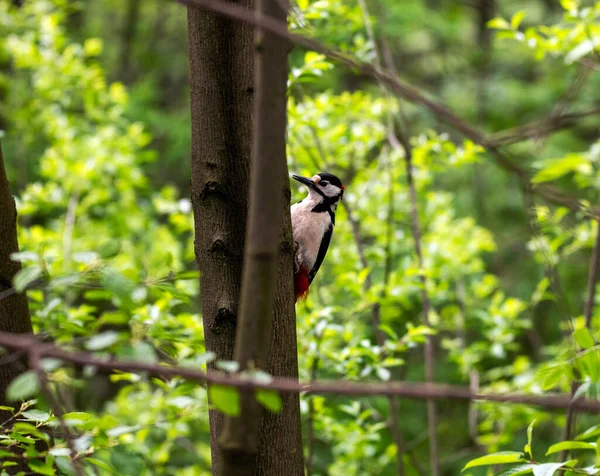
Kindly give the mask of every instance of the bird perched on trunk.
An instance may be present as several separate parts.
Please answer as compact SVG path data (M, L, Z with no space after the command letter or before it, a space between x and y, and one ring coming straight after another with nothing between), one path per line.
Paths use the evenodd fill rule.
M329 173L319 173L310 178L292 175L294 179L302 183L308 187L308 196L291 207L291 213L293 237L295 243L294 260L294 280L296 301L305 298L308 294L309 287L320 267L327 252L335 224L335 214L338 203L342 198L345 190L344 186L339 178Z

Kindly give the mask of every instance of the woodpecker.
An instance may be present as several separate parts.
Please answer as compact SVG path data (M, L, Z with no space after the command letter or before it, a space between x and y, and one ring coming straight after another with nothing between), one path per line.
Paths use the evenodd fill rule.
M294 245L294 280L296 301L306 298L310 286L323 261L328 249L334 229L336 208L344 193L344 186L339 178L329 173L319 173L310 178L293 175L291 177L308 187L308 195L302 200L291 207L291 214Z

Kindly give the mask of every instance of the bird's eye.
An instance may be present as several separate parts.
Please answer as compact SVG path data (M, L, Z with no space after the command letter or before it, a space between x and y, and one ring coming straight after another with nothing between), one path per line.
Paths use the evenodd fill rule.
M319 184L324 187L330 184L329 183L328 181L327 181L321 181Z

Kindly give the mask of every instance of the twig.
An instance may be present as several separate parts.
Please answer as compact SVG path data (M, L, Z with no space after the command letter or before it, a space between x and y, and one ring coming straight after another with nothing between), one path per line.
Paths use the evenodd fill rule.
M591 323L598 279L598 270L600 254L600 223L596 223L591 225L597 227L596 234L592 254L589 265L586 299L584 306L584 315L586 328L591 329ZM570 405L567 411L567 422L565 428L563 441L570 440L572 431L576 424L576 410ZM571 385L571 390L573 396L579 386L577 382L573 381ZM566 457L568 452L563 452L560 457ZM598 210L600 210L600 198L598 204Z
M205 382L209 384L231 386L243 391L251 391L255 389L267 389L280 391L286 393L305 393L362 396L387 396L391 395L414 399L434 399L475 400L501 403L533 405L548 409L563 409L568 407L571 401L570 395L560 394L543 395L474 393L470 389L460 386L430 383L406 382L396 382L380 383L376 382L320 381L304 383L288 378L276 378L267 383L263 380L255 380L246 375L230 375L215 371L208 373L188 367L173 367L136 361L111 360L97 357L91 353L67 351L53 345L44 345L34 336L0 332L0 346L12 350L24 350L28 352L37 347L36 351L41 359L45 357L58 359L80 367L91 366L99 369L141 373L168 378L179 377L190 381ZM583 399L577 399L572 405L580 411L592 413L600 413L600 401Z
M309 406L307 424L307 446L306 469L307 476L312 476L313 461L314 437L314 403L313 398L310 398L308 404ZM316 381L318 368L320 363L320 358L318 354L321 340L320 337L317 341L316 352L311 368L310 378L312 382Z
M203 8L242 22L259 27L294 44L320 53L328 58L345 66L359 74L369 77L387 86L396 95L413 103L424 106L438 118L474 142L487 148L492 148L504 145L466 121L441 102L429 98L422 92L397 78L389 71L368 63L357 60L341 52L328 47L315 40L299 34L289 32L285 24L265 15L258 17L250 10L237 5L216 0L176 0L181 4ZM600 113L600 109L596 108L580 113L575 113L568 115L565 121L557 128L547 127L547 133L573 125L572 119L578 115L582 117ZM511 136L529 138L530 132L519 132L520 130L529 131L533 125L525 125L521 128L509 130ZM557 116L553 121L561 122L563 116ZM501 137L506 132L498 132Z
M80 192L77 190L71 194L68 204L63 235L63 268L67 269L71 259L72 251L72 240L76 221L76 217L80 196Z
M35 371L40 385L40 390L45 397L53 411L54 415L58 418L67 446L71 452L71 463L76 475L77 476L83 476L84 474L79 461L74 459L77 453L73 443L74 436L71 432L69 427L63 418L64 413L59 402L50 389L48 380L40 361L43 350L45 345L39 344L29 349L29 364L31 369Z
M406 136L400 136L400 140L404 146L407 181L409 189L410 207L410 211L412 222L412 229L414 245L420 272L419 277L422 288L423 321L426 326L430 327L430 307L429 296L427 290L426 278L422 271L424 264L421 243L421 234L418 213L416 190L413 174L412 155L412 150L410 145ZM428 399L427 404L428 424L431 466L431 472L433 476L439 476L439 463L437 441L437 421L435 403L432 399ZM431 336L425 341L425 374L426 382L433 382L435 377L434 374L435 358L433 340Z

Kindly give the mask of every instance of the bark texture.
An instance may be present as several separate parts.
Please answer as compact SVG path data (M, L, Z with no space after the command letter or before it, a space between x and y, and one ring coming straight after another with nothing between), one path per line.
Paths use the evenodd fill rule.
M236 324L242 271L252 133L253 53L253 37L251 29L212 13L189 7L188 12L192 138L192 167L191 190L195 227L195 255L201 275L200 282L203 321L207 349L215 353L218 360L233 360ZM220 463L218 440L223 424L223 414L211 409L209 416L210 420L213 474L217 474ZM239 0L243 6L252 7L252 0Z
M21 268L19 263L10 259L11 254L19 251L17 239L17 232L16 228L17 214L14 200L11 194L8 180L6 175L2 150L0 144L0 292L12 287L12 278ZM32 328L26 294L15 294L0 301L0 331L14 333L32 333ZM8 384L18 375L27 369L24 361L18 361L0 366L0 405L6 405L5 391Z
M288 72L287 63L288 43L258 30L256 38L255 74L256 96L254 114L255 124L252 165L249 220L244 265L241 305L235 352L235 357L243 370L252 366L267 370L277 284L282 283L276 321L283 320L285 325L276 330L286 338L278 340L272 349L279 354L270 362L286 361L286 352L294 357L295 335L295 313L290 286L292 279L292 253L289 212L289 184L286 161L286 93ZM266 413L261 439L258 432L264 412L251 393L242 396L241 415L236 418L226 418L225 429L221 441L224 461L222 475L249 474L303 474L303 466L298 401L288 400L284 413L273 419ZM257 0L257 12L276 18L285 23L288 9L283 0ZM283 367L279 372L290 373ZM280 434L280 438L273 438L273 434ZM283 229L284 216L287 221ZM282 271L278 280L278 269Z
M5 169L1 146L0 143L0 292L12 287L11 283L14 276L21 268L19 263L11 260L10 255L19 251L16 226L17 214L14 200L11 194ZM0 331L14 333L32 333L32 328L26 295L22 294L14 294L0 301ZM10 405L5 396L6 390L12 380L27 369L26 359L20 359L0 366L0 405ZM26 465L19 458L17 466L10 469L13 470L26 469ZM0 410L0 421L6 421L11 414Z
M201 275L201 296L206 346L220 359L233 360L237 316L241 286L252 140L254 37L252 29L209 12L190 7L188 13L192 128L192 176L191 191L196 231L195 252ZM277 277L271 341L267 371L276 376L297 377L298 371L294 304L291 223L289 212L289 183L287 179L279 193L284 194ZM298 395L283 395L283 411L279 414L265 413L259 428L258 449L254 473L267 475L284 474L303 475L299 401ZM210 415L213 474L219 474L223 463L218 448L218 440L223 428L223 415L211 410ZM253 0L236 0L236 4L253 9Z

